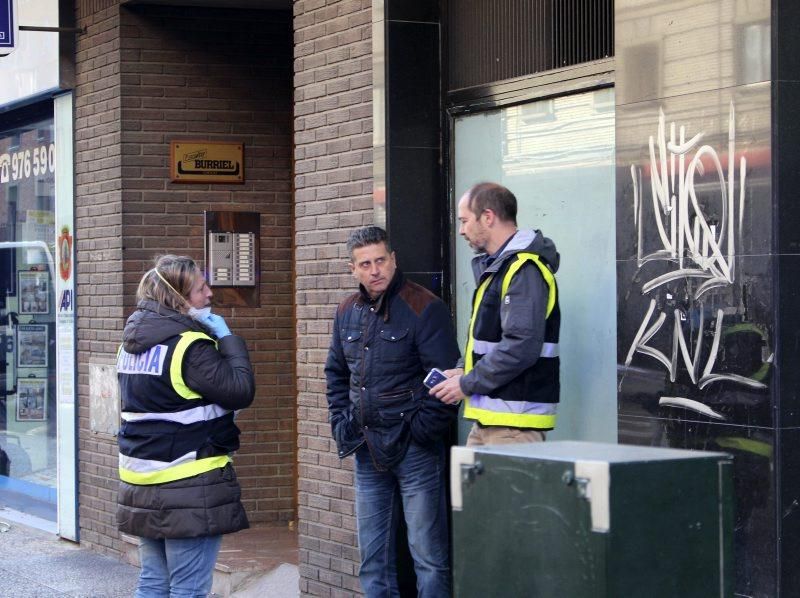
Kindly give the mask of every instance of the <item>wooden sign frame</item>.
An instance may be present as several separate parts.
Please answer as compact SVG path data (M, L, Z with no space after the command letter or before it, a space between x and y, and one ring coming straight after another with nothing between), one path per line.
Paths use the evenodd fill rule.
M175 140L170 142L170 171L171 181L175 183L216 184L241 184L245 182L244 169L244 142L234 142L199 140Z

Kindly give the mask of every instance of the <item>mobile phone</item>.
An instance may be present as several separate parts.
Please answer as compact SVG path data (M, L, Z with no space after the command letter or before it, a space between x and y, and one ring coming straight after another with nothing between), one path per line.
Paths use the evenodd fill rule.
M428 388L432 388L441 382L447 379L447 377L442 371L437 368L433 368L427 375L422 383Z

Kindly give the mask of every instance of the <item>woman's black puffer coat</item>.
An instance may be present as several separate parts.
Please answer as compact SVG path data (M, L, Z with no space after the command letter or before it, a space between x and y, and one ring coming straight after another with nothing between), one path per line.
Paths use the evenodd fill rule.
M134 535L155 539L200 537L230 533L250 527L241 500L241 490L231 463L224 466L195 476L161 484L142 485L119 482L117 520L120 531ZM250 406L254 396L254 379L245 343L240 337L230 335L218 340L216 347L211 342L195 342L190 345L183 360L183 377L187 386L208 401L226 409L237 410ZM127 353L139 354L186 331L207 332L189 317L151 301L141 301L137 310L127 321L123 335L123 347ZM233 422L233 414L219 418L219 426L228 427L219 433L223 446L216 440L208 447L197 447L199 458L206 450L218 455L222 451L231 453L237 449L239 430ZM127 422L123 421L120 431L120 445L124 442ZM123 412L127 400L123 395Z

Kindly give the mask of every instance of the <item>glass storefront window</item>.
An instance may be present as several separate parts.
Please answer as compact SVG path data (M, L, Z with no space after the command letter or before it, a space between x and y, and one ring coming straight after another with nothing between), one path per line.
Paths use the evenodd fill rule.
M55 343L54 245L55 233L55 161L54 122L51 115L31 123L0 131L0 351L5 352L0 357L0 505L53 521L56 521L57 487Z

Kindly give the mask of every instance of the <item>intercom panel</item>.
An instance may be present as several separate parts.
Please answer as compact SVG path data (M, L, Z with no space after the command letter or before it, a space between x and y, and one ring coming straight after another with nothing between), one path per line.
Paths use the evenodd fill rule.
M220 307L258 307L260 303L260 214L256 212L224 211L204 211L204 241L206 277L210 286L214 288L212 305Z
M248 232L241 233L235 232L208 231L209 286L255 286L255 234Z

